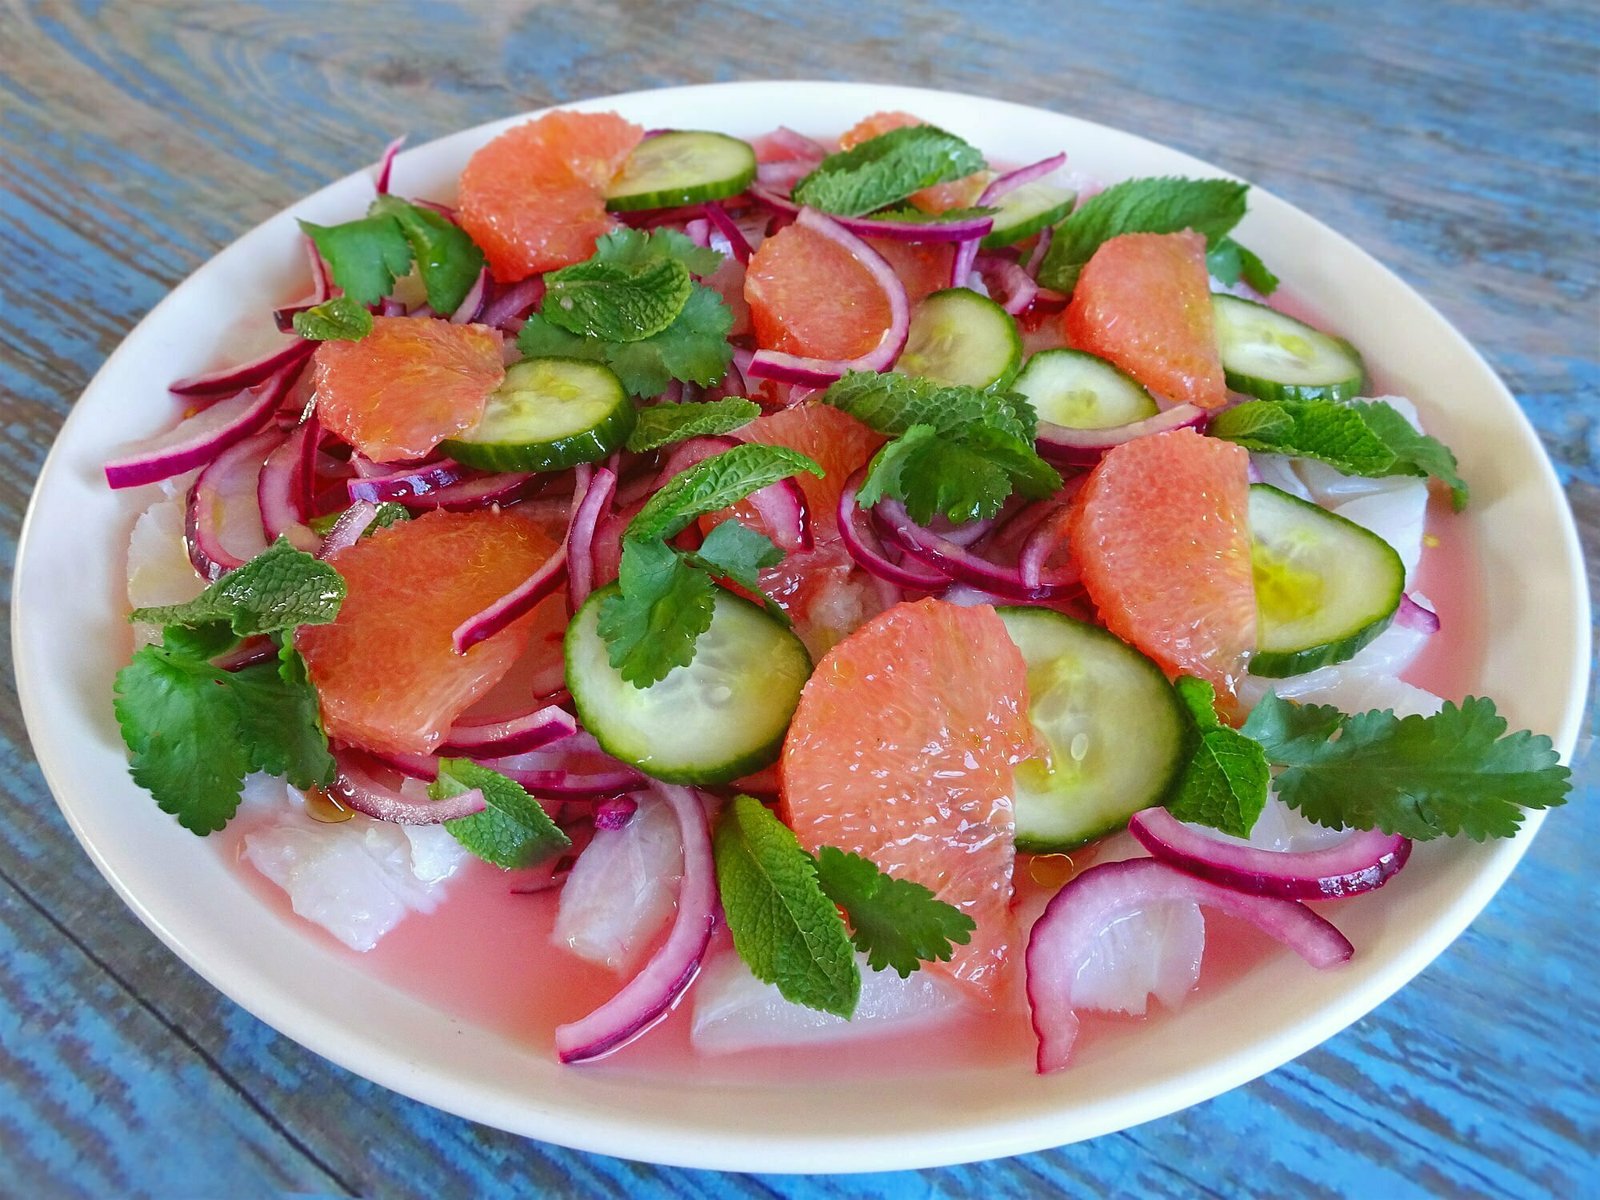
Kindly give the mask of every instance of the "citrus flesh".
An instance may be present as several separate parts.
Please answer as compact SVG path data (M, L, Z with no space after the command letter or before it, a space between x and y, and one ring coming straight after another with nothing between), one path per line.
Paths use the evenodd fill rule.
M891 322L890 302L878 282L855 256L834 240L801 225L790 225L762 242L746 267L745 294L759 347L821 359L855 359L877 346Z

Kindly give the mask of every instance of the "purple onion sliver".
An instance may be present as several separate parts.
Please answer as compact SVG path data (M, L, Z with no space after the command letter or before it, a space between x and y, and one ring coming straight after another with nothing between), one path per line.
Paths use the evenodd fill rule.
M531 277L498 292L484 306L477 319L482 324L498 329L504 329L507 323L527 316L542 300L545 290L543 275Z
M285 389L278 386L281 375L264 386L221 401L178 425L155 446L148 446L105 463L104 472L112 489L128 488L171 478L208 463L232 446L256 432L269 421L281 401Z
M950 283L951 288L965 288L970 286L970 277L979 250L980 238L973 238L959 242L952 260Z
M402 502L436 492L469 476L469 469L450 459L402 470L390 474L358 476L347 481L346 486L348 497L352 502L364 500L374 503L391 502ZM358 463L356 469L360 472L371 468Z
M1018 315L1030 307L1039 294L1038 286L1028 273L1016 262L995 255L979 254L974 262L974 267L980 274L991 297L1009 314Z
M753 252L751 245L738 225L721 205L715 202L707 202L704 207L706 218L728 241L733 255L740 264L747 264Z
M191 563L201 576L213 582L227 571L243 565L248 559L236 554L222 543L220 524L230 503L258 505L259 477L266 459L282 442L282 435L276 429L270 429L231 446L203 469L189 489L185 517L185 543ZM266 540L253 534L265 549ZM254 521L260 522L258 507Z
M1053 239L1054 227L1047 227L1038 235L1038 239L1027 261L1024 265L1024 269L1029 276L1037 280L1038 272Z
M1059 569L1035 584L1025 583L1019 567L1000 566L914 522L900 501L885 496L875 507L874 514L882 529L912 557L932 568L943 572L952 580L1016 600L1033 601L1055 598L1075 590L1079 584L1077 570L1070 568Z
M389 193L393 166L396 156L409 135L402 134L390 142L385 148L378 164L375 182L376 193L381 196Z
M1393 621L1400 627L1431 635L1439 631L1441 624L1438 614L1423 601L1421 597L1412 593L1403 593Z
M535 477L533 473L501 473L465 478L427 493L402 499L401 502L411 509L441 509L449 511L472 511L498 504L509 504L521 498Z
M828 218L846 231L857 235L918 243L938 243L976 241L987 235L993 229L993 218L990 214L957 220L943 221L897 221L877 218L832 216ZM791 200L767 187L758 186L750 188L750 195L764 205L780 213L798 216L803 209Z
M1115 446L1142 437L1186 427L1202 427L1209 417L1208 411L1191 404L1181 404L1144 419L1119 426L1097 429L1074 429L1043 421L1038 422L1037 447L1042 456L1070 464L1087 465L1097 462L1104 452Z
M1019 188L1042 179L1065 165L1067 157L1065 153L1059 153L1053 156L1002 174L989 183L976 202L979 207L987 207Z
M440 801L414 799L378 781L370 772L371 759L364 753L347 748L336 751L337 774L326 791L347 806L376 819L399 824L418 825L437 824L484 811L486 803L480 790L472 789Z
M302 234L302 241L313 280L313 292L309 300L310 306L327 301L333 295L333 286L329 270L316 245L309 235Z
M465 324L476 320L483 306L488 282L488 267L483 267L457 307L449 316L449 322L453 324Z
M854 472L841 492L837 513L837 522L842 542L853 560L875 578L895 587L921 591L939 591L950 582L948 576L938 570L916 562L896 563L888 557L870 523L868 516L857 504L857 494L866 470L863 466Z
M260 470L257 483L257 502L260 509L263 532L269 545L283 535L297 548L312 553L319 543L317 537L304 522L307 515L302 503L306 489L303 476L307 465L307 444L314 444L321 431L313 418L292 431L285 440L268 454Z
M480 612L460 624L452 633L452 648L456 654L463 655L475 645L492 637L529 612L563 582L566 572L566 547L562 545L523 583Z
M566 551L568 566L568 606L573 611L582 604L594 587L595 567L593 555L595 531L602 514L608 512L617 484L617 475L605 467L595 470L581 494L577 491L567 534Z
M247 362L204 374L181 379L169 385L169 391L176 395L193 397L229 395L265 382L284 369L297 364L315 352L318 343L297 338L278 348Z
M685 224L683 232L697 247L710 248L710 223L706 218L698 217Z
M551 704L517 716L489 721L455 723L447 733L440 752L476 756L489 755L502 756L535 750L576 734L578 727L575 717L557 705Z
M326 558L336 552L356 543L377 516L377 506L369 501L358 501L339 516L326 536L318 553L318 558Z
M632 796L621 796L607 799L596 805L594 812L594 824L596 829L619 830L626 826L638 809L638 802Z

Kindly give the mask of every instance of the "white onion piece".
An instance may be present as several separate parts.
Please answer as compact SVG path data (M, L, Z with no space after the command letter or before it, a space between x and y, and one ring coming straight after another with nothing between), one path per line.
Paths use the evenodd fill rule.
M1179 1008L1198 979L1205 943L1204 919L1197 904L1186 901L1162 901L1120 914L1096 934L1072 981L1074 1008L1143 1016L1146 1012L1152 994L1168 1009Z
M682 839L673 810L664 800L650 793L640 793L636 812L619 828L597 828L592 840L578 857L562 890L552 940L580 957L620 972L632 968L672 910L683 872Z

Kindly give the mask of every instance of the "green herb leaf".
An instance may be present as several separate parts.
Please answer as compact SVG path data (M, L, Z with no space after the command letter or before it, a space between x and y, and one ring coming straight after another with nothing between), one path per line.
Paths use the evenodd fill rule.
M844 923L833 903L820 889L815 862L800 847L792 832L752 797L740 795L730 803L719 822L714 841L716 871L722 902L736 951L759 980L776 985L786 1000L849 1019L859 1000L861 979Z
M602 600L596 629L607 646L609 663L631 684L642 689L663 679L676 667L687 666L693 659L696 640L710 627L714 610L716 586L706 573L693 567L661 539L624 537L617 593Z
M410 512L403 505L396 502L383 501L378 503L372 520L362 532L362 537L371 536L376 530L388 527L400 521L411 519ZM343 515L350 510L347 509L313 518L307 523L314 533L323 536L329 533Z
M1280 282L1277 276L1270 271L1256 254L1229 237L1222 237L1207 254L1208 273L1230 287L1241 279L1259 294L1268 295L1275 291Z
M135 609L129 621L193 627L226 620L236 635L244 636L285 631L304 624L328 624L335 619L347 590L335 567L295 548L283 537L248 563L223 575L195 599L184 604Z
M1464 509L1469 499L1469 488L1459 474L1457 462L1453 454L1442 442L1418 431L1392 406L1380 400L1351 402L1350 407L1361 415L1394 454L1397 464L1407 467L1407 473L1438 478L1451 490L1453 507L1457 511Z
M303 338L317 341L340 340L360 340L372 331L373 324L371 311L347 295L341 295L294 314L292 320L294 330Z
M329 269L334 283L356 304L366 306L377 304L393 291L395 279L411 270L413 255L411 246L397 221L389 216L371 216L366 218L333 226L320 226L304 221L299 222L302 229L312 240Z
M824 894L847 914L854 946L868 956L868 965L876 972L891 967L905 979L925 961L949 961L957 944L966 944L976 926L972 919L950 904L937 899L932 891L917 883L889 876L868 859L827 846L820 848L816 856L817 879Z
M638 539L671 538L700 516L716 512L767 486L806 470L820 479L824 472L812 458L786 447L749 442L704 459L672 478L650 498L628 526L624 537Z
M238 698L240 740L249 756L251 769L286 778L297 788L325 786L333 781L336 769L320 719L317 695L309 680L304 660L289 644L280 649L280 662L255 664L229 673L228 686Z
M1161 177L1128 180L1106 189L1086 201L1057 226L1039 272L1039 284L1068 294L1074 289L1081 270L1101 245L1114 237L1133 232L1168 233L1192 229L1204 235L1213 248L1245 216L1248 185L1226 180Z
M982 153L962 139L928 124L892 130L828 157L793 187L792 201L836 215L859 216L902 201L917 191L970 175L986 167Z
M895 438L875 455L857 498L861 504L870 506L886 495L903 501L913 520L925 524L940 513L956 524L993 516L1014 491L1033 498L1047 497L1061 486L1060 475L1039 457L1033 445L1037 419L1026 398L893 373L878 375L858 372L848 374L825 391L821 401L851 414L879 433Z
M784 552L768 537L747 527L737 520L730 519L717 524L706 537L699 549L684 557L713 574L730 578L748 591L759 594L758 570L777 565L784 559Z
M1524 810L1563 805L1570 788L1570 770L1561 764L1549 738L1526 731L1507 734L1508 725L1489 698L1468 697L1458 706L1448 701L1436 715L1398 717L1387 709L1340 717L1335 737L1316 739L1330 724L1328 709L1294 709L1270 693L1245 722L1244 732L1261 740L1267 757L1284 768L1276 779L1278 797L1316 822L1333 828L1376 829L1422 841L1462 833L1476 841L1516 835Z
M1215 690L1209 682L1182 675L1173 683L1192 720L1190 756L1174 793L1165 805L1179 820L1207 825L1237 837L1247 837L1264 808L1271 782L1266 756L1259 742L1219 722L1214 708Z
M713 401L659 404L640 409L635 427L626 444L628 450L638 454L694 437L724 435L742 427L760 415L760 407L752 401L736 397L727 397Z
M596 242L596 253L591 261L603 263L629 270L635 270L663 261L676 261L696 276L705 276L715 271L725 257L719 251L698 245L686 235L676 230L661 228L648 232L622 227L602 235Z
M443 822L445 828L455 840L479 858L507 870L531 866L571 847L571 841L533 796L513 779L463 758L444 758L439 761L439 774L428 790L429 798L438 802L474 789L481 790L487 807L483 811Z
M438 212L415 205L393 195L378 196L369 208L369 217L390 217L399 227L408 245L424 286L429 306L437 313L447 317L460 306L485 266L484 255L464 230Z
M547 289L541 311L544 319L576 335L620 343L635 342L667 330L682 311L694 286L689 272L682 263L671 258L654 261L632 269L593 259L554 271L546 277Z

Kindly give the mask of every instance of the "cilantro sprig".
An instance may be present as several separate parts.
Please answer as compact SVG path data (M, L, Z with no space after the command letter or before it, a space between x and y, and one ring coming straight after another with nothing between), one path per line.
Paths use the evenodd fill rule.
M786 1000L848 1019L853 1015L860 996L861 976L851 945L865 955L871 970L894 969L903 979L927 961L948 961L955 945L967 943L975 926L972 919L915 882L892 878L864 857L823 846L814 858L800 847L793 833L756 799L741 795L731 802L718 823L714 839L715 864L722 901L735 949L759 980L776 985Z
M796 184L792 192L793 202L840 216L859 216L903 201L917 191L970 175L985 168L983 153L962 139L932 125L918 125L892 130L825 158L815 169Z
M857 499L868 506L887 495L903 502L914 521L925 524L940 513L956 524L993 516L1014 491L1034 499L1050 496L1061 486L1061 477L1034 450L1037 420L1029 401L1019 395L937 383L928 379L896 373L851 372L829 387L820 400L842 410L892 440L872 460Z
M518 345L525 357L574 357L608 364L633 396L649 396L661 393L673 379L709 386L722 378L733 355L728 338L734 318L717 292L692 278L713 272L723 256L670 229L645 232L623 228L600 237L592 259L550 273L540 311L529 317L519 334Z
M484 256L465 231L442 215L391 195L377 196L362 219L325 227L305 221L299 223L327 264L333 280L352 304L365 307L377 304L392 292L397 278L416 268L433 311L447 315L458 307L484 267ZM337 313L343 329L353 328L348 306ZM318 332L306 332L298 315L295 328L306 336L319 336ZM313 320L312 330L325 329Z

